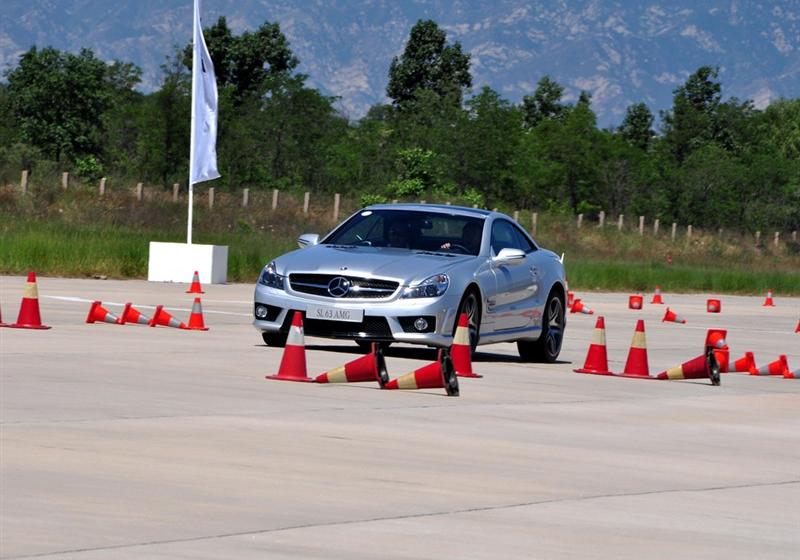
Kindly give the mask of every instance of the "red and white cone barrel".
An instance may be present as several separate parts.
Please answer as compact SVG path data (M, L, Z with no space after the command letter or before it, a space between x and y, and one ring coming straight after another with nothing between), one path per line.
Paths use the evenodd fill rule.
M574 294L572 291L568 291L567 294L567 308L571 308L574 303Z
M751 372L751 375L766 376L782 376L789 372L788 361L786 355L780 355L778 359L756 370L755 373Z
M206 293L202 289L199 278L199 275L198 271L194 271L192 282L190 288L185 293L202 294Z
M699 356L680 365L660 373L656 375L656 379L665 380L703 379L709 378L713 385L720 385L719 371L719 367L714 357L713 351L710 348L706 353Z
M721 313L721 299L707 299L707 313Z
M192 307L187 328L189 330L197 330L206 331L210 329L204 325L203 315L201 301L199 297L195 297Z
M26 286L24 290L17 321L8 326L12 328L33 329L41 330L50 329L51 327L42 324L38 300L38 291L35 273L32 271L28 273Z
M673 322L682 324L686 324L686 320L676 314L667 307L664 317L662 318L662 322Z
M769 307L774 307L773 295L773 291L771 290L772 289L768 290L767 295L765 301L762 306Z
M131 302L126 302L124 309L119 321L119 324L123 325L127 323L135 323L145 325L149 325L151 318L146 316L136 309L133 306Z
M119 324L119 318L115 315L103 307L100 301L93 301L85 322L90 324L96 322L103 322L115 324Z
M338 383L377 382L382 387L389 382L387 370L384 357L381 348L379 344L373 343L369 354L347 363L343 366L338 367L318 375L314 381L318 383Z
M311 382L315 381L307 375L302 315L299 311L295 311L293 316L292 323L287 338L278 374L266 376L266 379L280 380L300 382Z
M606 341L605 332L604 317L600 315L597 319L592 338L583 368L573 370L578 373L583 373L601 375L613 375L608 368Z
M653 304L663 304L662 296L660 286L656 285L654 294L650 303Z
M646 345L645 326L644 321L640 319L637 323L624 369L621 375L627 377L633 377L650 378Z
M728 372L735 372L748 373L757 372L757 368L755 366L754 354L751 352L746 352L744 356L738 359L728 361Z
M436 361L388 382L383 388L389 390L411 390L437 388L445 388L447 396L459 396L458 378L453 367L448 350L440 350Z
M570 313L594 314L594 311L589 308L584 304L580 298L576 298L573 303L572 307L570 309Z
M795 371L788 371L784 373L783 377L787 379L800 379L800 369L799 369Z
M452 360L457 376L468 378L480 378L483 376L473 372L471 359L472 351L469 334L469 325L466 313L462 313L459 317L458 322L450 352Z
M643 296L639 295L630 295L629 297L628 308L634 310L641 310L643 307Z
M165 310L162 305L158 305L152 318L149 323L149 327L162 326L187 330L187 326L183 323L177 320L169 313Z

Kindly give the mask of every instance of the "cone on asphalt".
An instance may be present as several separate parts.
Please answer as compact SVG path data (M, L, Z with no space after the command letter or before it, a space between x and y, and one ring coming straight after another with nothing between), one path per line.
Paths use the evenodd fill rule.
M778 359L754 371L756 372L751 371L751 375L766 376L783 376L788 372L790 372L786 355L780 355Z
M604 320L604 316L598 316L592 338L583 368L573 370L578 373L583 373L601 375L613 375L608 368L606 341Z
M567 295L567 307L571 307L574 303L574 292L568 290Z
M202 289L199 278L199 274L198 271L194 271L192 282L190 288L185 293L203 294L205 293Z
M24 290L17 321L7 326L13 328L36 329L40 330L52 328L42 324L38 300L38 291L35 273L32 271L28 273L26 286Z
M787 379L800 379L800 369L799 369L795 371L788 371L784 373L783 377Z
M172 315L165 311L162 305L158 305L152 318L148 323L150 327L161 326L183 329L187 329L187 326L183 323L175 319Z
M436 388L445 388L447 396L459 396L458 378L453 367L449 353L449 349L440 349L436 361L388 382L383 388L390 389L410 390Z
M622 373L617 375L628 377L641 377L645 378L650 377L646 345L645 326L644 321L640 319L637 323L624 369Z
M653 304L662 304L664 303L662 299L661 290L659 285L656 285L655 289L654 294L650 303Z
M119 324L123 325L127 323L134 323L146 325L149 325L151 318L146 316L136 309L133 306L131 302L126 302L123 312L119 320Z
M667 307L665 313L664 317L662 318L662 322L673 322L682 324L686 324L686 320L676 314Z
M635 310L641 310L643 306L643 296L639 295L630 295L629 298L628 308Z
M481 378L482 376L473 372L471 359L472 349L470 341L468 322L468 318L466 313L462 313L459 317L457 326L450 351L453 366L456 372L457 376L468 378Z
M120 319L115 315L103 307L100 301L94 301L91 305L86 319L86 323L105 322L115 324L119 324Z
M757 372L757 368L755 366L754 354L751 352L746 352L744 356L735 360L729 360L727 371L732 372L750 373Z
M711 347L715 349L727 349L728 347L726 340L727 330L723 329L708 329L705 344L706 347Z
M773 293L772 289L768 290L766 298L762 306L769 307L774 307L773 294Z
M656 379L665 380L698 379L709 378L713 385L720 385L720 370L715 358L713 350L710 347L705 353L676 367L667 370L656 375Z
M584 304L580 298L575 298L572 306L570 309L570 313L594 314L594 311L589 308Z
M383 353L380 345L376 343L372 343L370 353L349 362L344 365L325 372L319 375L315 378L315 382L320 383L343 383L366 382L377 382L382 389L389 382L389 378Z
M721 299L707 299L707 313L721 313Z
M301 382L314 382L314 380L307 375L302 315L300 311L295 311L292 319L292 323L288 334L278 373L273 375L269 375L264 378L268 379Z
M203 313L202 311L201 300L199 297L195 297L192 307L187 328L190 330L197 330L206 331L210 329L204 325Z

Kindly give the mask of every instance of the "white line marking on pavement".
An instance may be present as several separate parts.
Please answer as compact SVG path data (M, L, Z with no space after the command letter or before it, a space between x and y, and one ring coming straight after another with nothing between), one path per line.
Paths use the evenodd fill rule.
M97 300L93 300L71 296L51 296L43 295L39 297L79 303L91 303ZM250 314L210 310L203 309L203 314L209 313L238 316L250 317ZM165 306L165 309L177 311L191 312L191 308L178 308ZM102 305L124 307L125 303L110 302L104 301ZM136 307L148 309L154 309L157 306L140 304L136 304Z

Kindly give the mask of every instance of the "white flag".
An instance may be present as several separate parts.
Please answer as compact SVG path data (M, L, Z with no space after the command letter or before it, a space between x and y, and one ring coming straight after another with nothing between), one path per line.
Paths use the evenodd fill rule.
M203 36L200 18L200 0L194 0L193 49L191 133L190 156L190 184L206 181L220 177L217 168L216 148L218 95L213 65Z

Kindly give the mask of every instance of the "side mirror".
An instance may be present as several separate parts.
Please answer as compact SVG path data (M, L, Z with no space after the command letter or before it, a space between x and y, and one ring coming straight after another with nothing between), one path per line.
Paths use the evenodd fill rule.
M514 265L521 264L525 259L525 252L520 249L512 248L503 248L491 261L496 265Z
M297 241L299 247L304 248L309 246L318 245L320 236L318 234L309 233L300 235Z

